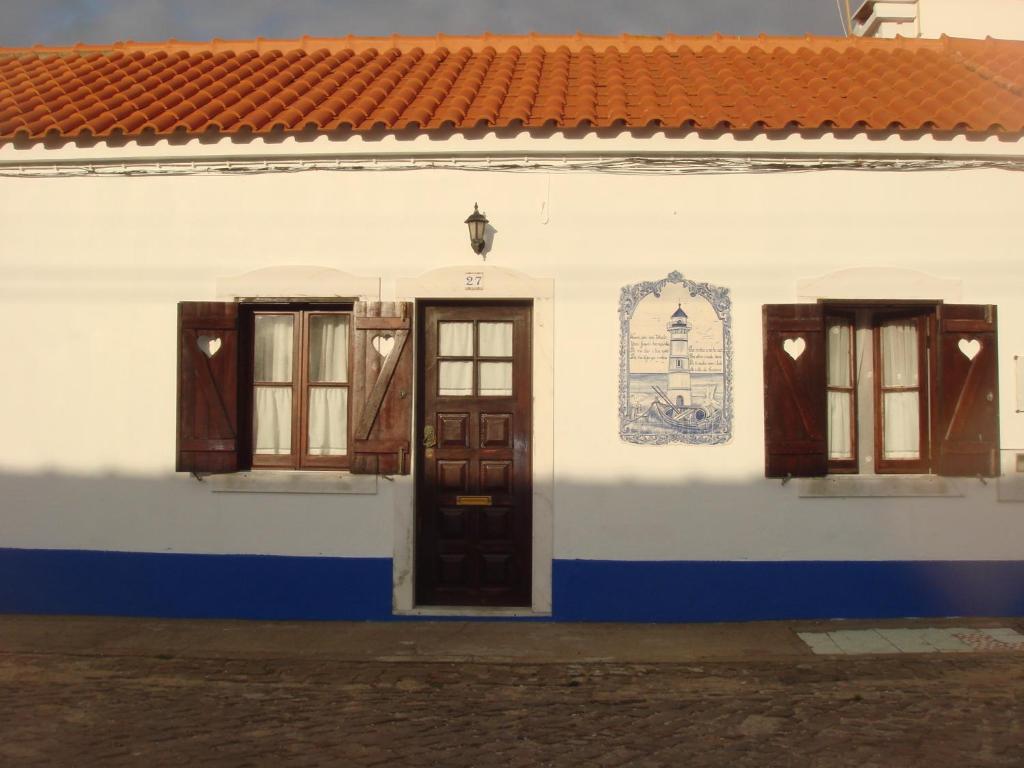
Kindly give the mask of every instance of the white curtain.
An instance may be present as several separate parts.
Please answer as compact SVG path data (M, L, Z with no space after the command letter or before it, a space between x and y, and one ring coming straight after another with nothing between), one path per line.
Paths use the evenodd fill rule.
M512 357L513 337L513 322L480 322L479 327L479 354L483 357Z
M315 315L310 318L309 362L309 377L312 382L346 382L348 363L348 321L345 316L329 315Z
M263 386L255 388L254 428L256 454L289 454L291 450L292 394L291 387L274 387Z
M828 346L828 385L833 386L847 387L851 386L851 326L845 323L829 325Z
M881 326L883 386L888 387L900 386L913 387L918 385L918 350L917 325L915 320L904 320L888 321Z
M255 380L265 382L288 382L292 380L292 367L293 321L291 316L271 315L257 315L255 319Z
M347 448L347 409L348 389L340 387L311 387L309 391L308 449L309 455L345 455Z
M889 392L884 395L883 411L884 422L883 457L891 459L916 459L920 456L919 407L919 396L917 392Z
M853 457L852 442L852 395L848 392L828 391L828 441L829 459L849 459ZM827 385L837 387L852 387L851 358L852 328L847 322L829 324L827 343Z
M473 356L473 322L440 322L439 327L438 352L439 356L449 356L468 357Z
M479 364L479 394L486 396L512 396L512 363L506 362L487 362Z
M849 459L853 458L852 445L851 412L851 393L828 391L828 442L830 459Z
M891 459L914 459L920 457L920 405L919 390L898 392L885 392L883 396L883 457ZM911 319L888 321L881 326L882 387L918 387L919 353L917 323Z
M255 348L254 377L256 381L285 383L292 381L293 369L293 318L289 315L256 315L255 320ZM291 450L292 394L291 387L256 386L255 391L254 428L256 454L289 454Z
M439 388L438 392L440 396L471 396L473 392L472 371L473 363L468 361L440 361L439 366Z

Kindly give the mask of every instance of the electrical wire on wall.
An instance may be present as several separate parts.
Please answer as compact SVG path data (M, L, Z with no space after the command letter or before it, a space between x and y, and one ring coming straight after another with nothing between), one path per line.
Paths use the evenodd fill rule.
M0 177L54 178L58 177L221 176L285 173L320 172L451 170L494 172L532 172L555 173L584 172L626 175L708 175L826 171L877 171L910 172L991 169L1024 171L1024 158L1012 157L945 158L939 157L827 157L707 156L601 156L562 157L457 157L264 159L181 161L94 162L90 163L0 165Z

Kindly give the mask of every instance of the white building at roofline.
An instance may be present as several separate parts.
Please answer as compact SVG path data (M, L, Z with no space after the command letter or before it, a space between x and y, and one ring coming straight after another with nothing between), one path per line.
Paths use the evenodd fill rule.
M1023 43L987 40L446 37L155 44L0 51L0 315L9 330L0 409L0 611L314 619L469 616L648 621L1024 614L1024 230L1019 215L1024 163ZM475 201L488 221L479 254L463 224ZM919 77L934 77L932 98L921 98Z

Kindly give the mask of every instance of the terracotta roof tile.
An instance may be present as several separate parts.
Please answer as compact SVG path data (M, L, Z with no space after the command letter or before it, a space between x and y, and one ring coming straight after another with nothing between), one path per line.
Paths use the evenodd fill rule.
M91 136L221 132L420 130L495 128L663 127L730 130L843 129L959 131L1016 135L1024 133L1024 42L985 40L885 40L813 37L795 38L520 36L483 36L408 37L141 43L59 48L0 49L0 141Z

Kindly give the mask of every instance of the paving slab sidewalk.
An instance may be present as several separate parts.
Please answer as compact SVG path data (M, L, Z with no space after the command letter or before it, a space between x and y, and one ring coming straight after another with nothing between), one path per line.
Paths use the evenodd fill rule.
M468 621L332 622L281 622L128 618L116 617L0 615L0 653L44 653L211 658L321 657L344 661L493 662L570 663L574 662L675 663L710 660L747 661L813 657L813 651L799 635L830 633L841 638L843 632L871 628L895 638L900 630L931 627L1024 628L1021 618L887 620L883 621L816 621L692 624L577 624ZM875 653L900 652L893 643L880 643Z

